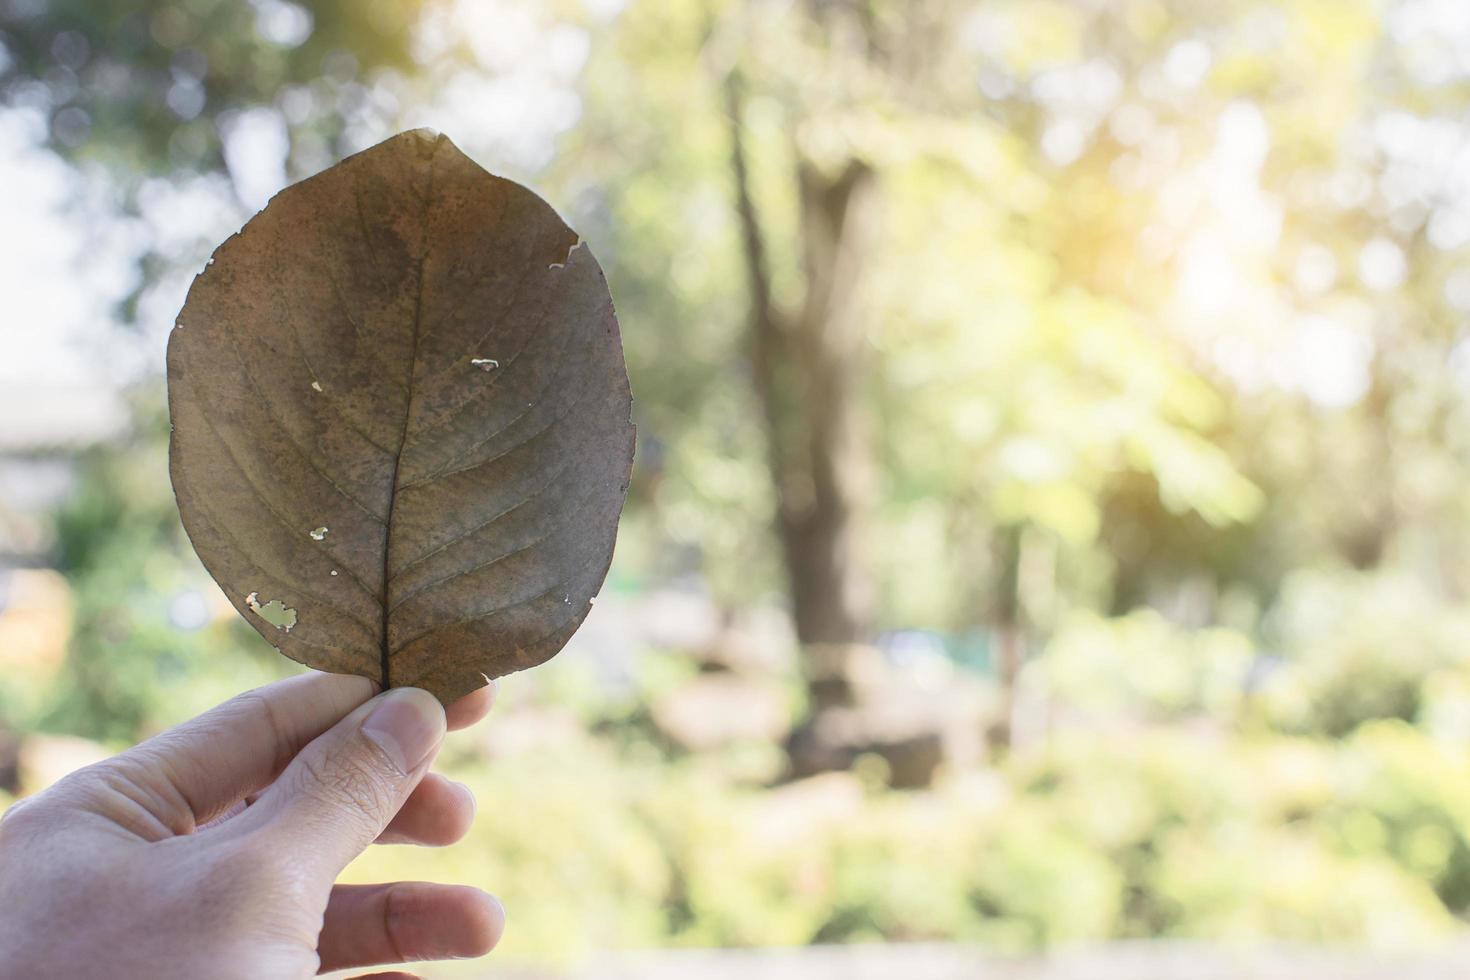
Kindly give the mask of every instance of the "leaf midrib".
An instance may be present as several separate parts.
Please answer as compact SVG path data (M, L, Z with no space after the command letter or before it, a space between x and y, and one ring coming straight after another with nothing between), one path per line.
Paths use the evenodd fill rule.
M389 490L388 517L384 528L380 635L380 687L386 691L391 685L389 630L390 611L389 592L394 520L399 490L399 472L415 403L416 391L415 380L418 372L424 286L424 271L428 253L429 213L432 202L434 163L438 151L445 139L442 135L435 138L429 157L421 217L421 238L416 272L417 284L412 322L412 337L407 385L407 396L397 448L394 454Z

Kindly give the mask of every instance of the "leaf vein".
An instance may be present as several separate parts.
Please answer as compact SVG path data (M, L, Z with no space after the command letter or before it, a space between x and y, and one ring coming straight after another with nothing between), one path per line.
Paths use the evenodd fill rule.
M545 426L491 457L456 469L446 469L469 457L507 431L530 413L531 407L524 409L506 423L465 451L449 461L439 470L404 486L403 490L423 486L489 465L551 431L560 423L573 415L590 395L591 387L584 385L577 396L565 410L551 419ZM541 404L543 396L556 384L557 378L553 377L536 396L531 406Z
M533 603L566 588L564 581L558 581L541 592L527 598L487 612L440 624L436 624L425 629L395 646L390 653L390 657L396 655L415 642L437 631L475 622L493 617ZM577 570L582 570L596 560L596 556ZM552 630L547 636L554 634L557 630Z
M291 534L299 533L298 529L283 516L256 483L238 457L204 406L205 402L201 399L199 405L200 415L225 450L225 454L244 479L247 486L282 528ZM303 595L337 611L352 623L361 627L369 638L375 638L376 634L371 627L348 612L339 608L336 603L306 587L293 578L285 581ZM349 578L353 581L370 597L376 599L375 593L365 585L346 563L341 563ZM245 554L239 539L229 528L228 522L217 520L217 524L235 544L240 553ZM195 494L195 498L205 510L219 517L221 513L209 503L209 498ZM197 385L193 390L198 394Z
M500 381L520 359L522 355L533 343L544 325L556 295L555 288L547 288L546 299L537 316L534 326L528 331L522 344L511 357L507 359L489 382L475 386L467 397L447 414L416 434L419 439L459 419L467 408L495 389ZM474 344L466 349L473 358L494 330L493 324ZM528 277L519 281L512 302L506 305L506 309L513 309L518 302ZM470 453L487 439L471 448Z
M267 415L278 428L286 443L291 446L309 467L346 499L355 505L366 515L379 524L384 524L384 520L354 495L338 484L336 480L321 467L307 450L299 444L282 418L278 416L273 405L255 378L233 332L226 330L231 347L246 379L255 393L259 403Z

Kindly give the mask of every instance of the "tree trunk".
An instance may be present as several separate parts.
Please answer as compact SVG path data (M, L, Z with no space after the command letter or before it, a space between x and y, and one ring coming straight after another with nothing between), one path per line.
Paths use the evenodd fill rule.
M775 522L789 579L796 635L809 659L814 708L850 701L851 693L842 675L847 649L868 640L873 589L863 544L863 518L871 499L872 465L857 391L863 367L864 325L856 287L873 244L876 174L864 162L852 158L833 175L803 160L797 166L800 233L805 289L798 311L789 317L776 307L771 292L763 232L752 198L744 145L741 78L734 72L726 79L737 209L741 225L750 303L750 333L754 383L766 422L769 467L777 499Z
M834 178L827 178L805 163L800 166L801 232L807 283L806 298L792 339L794 362L806 392L805 405L788 405L805 437L786 449L781 482L781 521L792 549L790 563L797 606L797 633L805 643L847 644L867 640L872 595L861 527L871 496L871 459L858 401L865 339L856 286L869 249L874 176L866 164L853 160Z
M1025 654L1021 604L1021 566L1024 542L1023 528L1019 524L997 528L995 553L1000 556L1000 576L994 599L992 614L996 674L1000 697L995 717L988 733L988 740L992 748L1002 752L1010 748L1014 740L1014 723L1017 704L1017 684Z

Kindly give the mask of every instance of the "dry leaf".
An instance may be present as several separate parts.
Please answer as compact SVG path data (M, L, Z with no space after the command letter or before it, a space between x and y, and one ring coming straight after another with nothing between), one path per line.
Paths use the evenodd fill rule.
M442 135L403 133L286 190L218 249L191 289L168 348L172 480L185 527L203 562L244 617L285 654L312 667L427 688L447 703L498 676L543 662L559 651L586 615L607 571L634 452L629 390L612 300L596 259L548 205L527 189L483 171Z

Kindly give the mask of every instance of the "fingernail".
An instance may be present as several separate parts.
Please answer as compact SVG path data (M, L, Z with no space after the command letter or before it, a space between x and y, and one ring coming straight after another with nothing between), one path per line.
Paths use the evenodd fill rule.
M477 800L472 790L466 784L459 782L452 782L462 797L467 801L470 809L472 822L477 812Z
M396 688L382 695L362 726L363 734L380 747L394 765L404 774L410 773L423 763L440 743L445 731L445 714L437 699L427 692L417 688Z
M504 933L508 919L504 906L498 897L492 894L487 894L488 902L491 908L491 939L489 946L493 949L500 941Z

